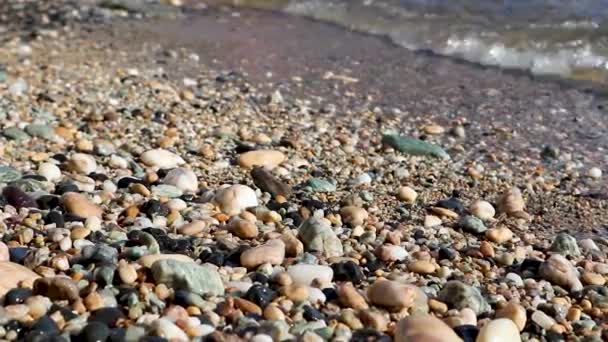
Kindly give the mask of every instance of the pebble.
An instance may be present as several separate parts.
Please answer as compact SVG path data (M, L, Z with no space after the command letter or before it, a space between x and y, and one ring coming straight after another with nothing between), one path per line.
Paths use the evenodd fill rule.
M583 286L581 282L578 278L578 272L570 262L564 256L557 254L552 254L546 261L541 264L539 271L540 276L549 281L557 285L563 286L567 289L574 292L582 290Z
M483 221L488 221L494 218L496 212L493 206L488 202L483 200L479 200L470 205L469 211L472 215L478 218Z
M240 218L236 218L231 219L228 225L228 230L233 234L237 236L242 239L252 239L257 237L259 233L258 229L256 224L246 220ZM283 240L284 246L288 245ZM287 249L287 247L284 248Z
M72 192L68 192L63 195L61 199L63 204L65 208L69 213L79 217L86 218L92 217L94 216L100 218L102 217L103 211L100 207L92 203L87 197L88 196L78 193Z
M509 319L514 322L520 332L524 330L527 320L527 314L525 308L521 305L515 302L510 302L501 309L496 312L496 318L502 318Z
M249 249L242 253L240 259L241 265L249 269L254 268L263 264L268 263L272 265L279 265L283 262L285 255L285 245L282 241L277 239L278 240L271 240L260 246Z
M18 209L23 208L37 208L38 206L35 200L29 195L18 187L17 186L7 185L2 190L2 195L8 204L13 206Z
M230 216L239 214L239 213L248 208L255 207L258 205L258 200L254 190L247 186L238 184L222 188L217 191L214 200L222 212Z
M442 222L441 218L438 217L434 215L426 215L424 219L424 227L429 228L436 227L442 225L443 222Z
M489 322L480 330L475 342L520 342L521 339L518 327L516 326L514 322L508 319L502 319L498 318Z
M367 294L371 303L384 307L398 309L409 308L413 306L416 298L416 291L414 286L401 283L394 281L383 279L378 279L369 288Z
M368 309L368 305L366 301L364 296L360 293L357 290L351 282L345 282L338 286L336 290L340 301L344 306L357 310L361 310Z
M34 294L39 295L43 295L50 298L52 300L68 300L72 302L76 301L80 299L79 290L78 286L75 281L67 277L60 276L49 278L39 278L34 282L33 287Z
M307 185L313 192L324 193L328 193L335 192L337 189L336 183L329 180L320 178L313 178L308 180Z
M224 286L220 276L213 268L206 266L201 266L191 262L180 261L173 259L160 259L153 263L151 267L152 274L155 281L176 289L184 289L200 295L210 294L213 295L220 295L224 294Z
M354 206L346 206L341 209L340 212L343 222L347 223L354 227L363 225L368 218L368 214L365 209Z
M61 179L62 176L61 171L58 166L52 163L46 162L39 165L38 170L38 174L44 177L49 181L51 182L55 182Z
M525 207L525 203L521 192L519 188L513 187L503 194L501 196L498 201L498 210L503 213L510 214L519 212L524 211Z
M260 166L264 167L268 169L272 169L276 167L285 161L286 157L282 152L274 150L253 150L239 155L238 160L239 165L244 168L252 168L256 166Z
M408 265L408 269L411 273L412 272L425 275L432 274L436 271L436 267L432 262L424 260L415 260L417 261L410 262Z
M511 240L513 237L513 233L509 228L505 227L502 227L498 228L494 228L487 230L485 234L488 239L493 242L498 244L502 244L507 242Z
M36 279L40 278L36 273L25 267L16 263L8 261L2 261L0 264L0 297L3 297L9 290L17 287L21 283L29 284L29 286L32 286Z
M290 186L277 178L264 168L262 167L254 167L250 173L255 185L263 191L269 193L276 198L277 196L281 196L285 198L288 198L292 196L293 192Z
M550 248L550 251L560 254L567 257L570 256L580 256L580 251L576 239L572 236L565 233L559 233L554 240Z
M433 342L437 341L446 342L462 342L462 339L447 325L439 319L430 315L418 315L414 316L410 316L402 319L398 322L395 332L395 342Z
M402 261L409 257L407 250L401 246L389 245L383 245L378 248L376 253L381 261L387 262Z
M481 234L487 231L486 227L481 219L475 216L468 215L460 218L458 224L464 231L476 234Z
M163 181L164 184L171 185L185 192L192 192L194 193L198 191L198 182L196 174L192 170L187 168L180 167L170 170L164 178Z
M602 177L602 171L600 168L596 167L591 167L588 172L588 176L593 179L601 179Z
M441 159L450 159L450 156L441 147L421 140L408 138L407 137L391 134L384 134L382 137L382 143L391 147L399 151L410 155L423 156L429 156Z
M205 231L206 226L207 226L206 222L201 220L196 220L189 223L187 223L178 228L179 233L184 235L191 236L195 236Z
M140 265L146 268L150 268L156 261L161 260L165 260L169 259L184 262L189 262L194 263L195 261L191 258L186 255L180 254L153 254L147 255L141 257L138 261Z
M71 171L87 175L94 172L97 168L97 163L95 159L92 155L81 153L74 153L71 157L68 163L68 169Z
M281 290L282 295L286 297L296 303L301 303L308 300L310 294L309 287L301 284L292 284L290 285L284 286Z
M546 330L548 330L552 328L556 323L556 321L543 312L539 310L536 310L531 316L531 320L536 324L542 328Z
M164 149L154 149L145 152L140 155L141 161L148 166L160 169L170 169L175 168L186 163L179 155Z
M416 203L415 202L418 196L417 192L412 188L407 186L403 186L399 188L398 193L398 197L400 200L410 204Z
M439 300L447 304L451 307L457 309L461 309L468 308L473 310L477 314L488 312L490 307L486 300L478 289L470 286L458 280L451 280L444 285L443 289L439 292L438 297Z
M152 323L152 327L157 337L158 336L163 337L168 340L175 341L189 341L190 339L188 335L179 327L172 322L164 318L159 318Z
M294 282L292 283L310 286L316 278L320 284L330 284L333 278L334 273L331 267L322 265L299 264L293 265L287 268L287 272Z
M303 243L306 250L311 252L315 251L320 252L327 258L341 256L344 254L342 243L330 226L323 220L315 217L311 217L302 223L298 230L299 230L299 236Z
M122 282L126 284L132 284L136 281L138 276L135 267L127 262L123 260L121 260L118 265L117 271Z

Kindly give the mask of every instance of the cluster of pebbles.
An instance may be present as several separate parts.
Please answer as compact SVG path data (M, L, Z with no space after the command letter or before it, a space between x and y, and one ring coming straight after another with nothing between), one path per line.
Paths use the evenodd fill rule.
M608 242L604 234L607 202L599 196L581 196L590 184L602 182L601 169L565 168L547 176L532 159L527 166L484 162L465 153L466 130L459 121L449 125L429 124L411 131L388 119L377 125L382 113L374 108L360 108L349 117L307 100L259 90L236 73L202 72L194 78L172 80L156 65L131 65L127 54L58 33L27 43L17 39L4 43L1 53L5 65L0 84L0 297L0 339L14 341L186 341L190 340L313 341L547 341L600 341L608 339ZM547 227L546 217L577 217L580 227ZM196 62L192 53L173 58ZM589 234L583 236L562 231L568 228Z

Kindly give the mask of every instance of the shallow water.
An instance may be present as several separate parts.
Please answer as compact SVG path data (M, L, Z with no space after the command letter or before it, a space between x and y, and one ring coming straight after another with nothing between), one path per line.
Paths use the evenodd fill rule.
M274 10L333 23L358 31L386 36L399 45L412 50L423 50L486 65L526 70L538 75L555 75L567 78L588 80L608 84L608 0L398 0L217 0L212 2Z

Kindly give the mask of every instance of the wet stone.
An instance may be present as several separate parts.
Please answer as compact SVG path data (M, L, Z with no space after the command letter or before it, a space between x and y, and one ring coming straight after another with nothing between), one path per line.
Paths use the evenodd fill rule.
M277 296L277 292L274 291L267 287L268 286L258 284L254 284L247 292L244 297L246 299L260 306L260 307L264 308Z
M10 305L26 303L24 302L33 295L33 293L31 289L25 288L14 288L5 294L4 301L4 305Z

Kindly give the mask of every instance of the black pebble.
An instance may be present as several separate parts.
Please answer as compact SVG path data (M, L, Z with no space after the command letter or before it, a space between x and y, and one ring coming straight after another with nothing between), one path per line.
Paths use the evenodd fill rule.
M466 213L466 209L462 201L457 198L453 197L451 197L451 198L443 200L438 201L435 206L451 210L459 214L460 215L462 215Z
M380 269L382 269L383 265L380 259L374 258L374 259L368 260L365 266L370 273L374 273L376 271Z
M251 275L251 278L253 280L251 281L260 283L264 285L268 284L269 280L269 277L264 274L257 272L256 272Z
M137 178L131 177L123 177L117 181L117 188L121 189L123 188L127 188L132 184L139 183L143 184L146 183L142 180Z
M104 181L109 179L109 178L106 174L100 173L96 173L94 172L88 175L88 176L94 180L100 182L104 182Z
M9 291L5 294L4 301L4 306L9 305L20 304L24 303L27 299L33 295L33 293L31 289L25 288L14 288Z
M70 213L66 213L64 216L64 220L67 222L85 222L86 220L86 219L76 215Z
M65 220L63 215L61 212L52 210L44 217L44 221L46 225L47 224L55 223L56 227L60 228L64 228Z
M169 214L170 210L158 200L153 199L148 201L141 207L141 211L151 218L154 216L166 216Z
M125 342L126 329L122 328L114 328L110 333L109 337L109 341L114 342Z
M110 330L105 324L98 322L90 322L85 326L81 332L81 340L88 342L103 342L107 340L110 335Z
M322 291L326 297L326 301L329 302L331 302L338 299L338 295L335 289L330 287L323 289Z
M537 274L542 263L542 261L533 259L524 259L524 260L520 266L520 272L528 271L532 273Z
M359 284L364 279L364 275L362 271L360 266L351 261L342 262L336 263L331 266L334 272L334 280L339 281L349 281L355 284Z
M254 284L247 292L245 295L246 299L255 303L264 309L277 295L277 293L266 286L258 284Z
M302 216L296 211L291 211L287 213L286 217L292 219L293 221L294 226L299 226L304 221Z
M9 249L10 261L20 264L22 264L25 258L30 251L30 249L26 247L15 247Z
M462 338L465 342L475 342L476 339L479 332L478 328L476 326L472 325L462 325L455 327L454 330L458 336Z
M455 259L457 255L456 251L450 248L445 247L441 247L439 250L438 255L439 260L453 260Z
M324 316L320 311L313 307L309 305L304 305L303 308L304 311L303 316L307 321L316 321L323 320Z
M52 159L54 159L62 163L62 162L66 162L68 159L66 158L68 157L63 154L57 154L53 155Z
M2 191L3 196L8 203L18 209L21 208L39 208L36 202L33 198L16 186L9 185L4 187Z
M204 250L204 251L200 253L199 257L203 263L207 262L213 264L217 266L223 266L225 262L226 259L225 254L219 251L214 251Z
M59 206L60 204L59 197L54 195L45 195L38 197L36 201L37 203L39 208L45 210L53 209Z
M79 190L78 186L70 182L62 182L57 185L55 189L55 194L62 195L65 193L70 192L79 192Z
M47 179L43 176L35 174L28 174L30 175L25 175L20 178L23 179L32 179L43 182L47 181Z
M110 327L113 327L119 319L124 318L124 314L120 310L116 308L107 307L94 311L88 319L89 322L100 322Z
M59 334L59 329L55 321L52 319L47 315L46 315L42 317L31 327L32 332L33 331L40 331L42 332L48 336L53 336Z

